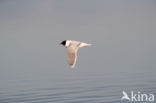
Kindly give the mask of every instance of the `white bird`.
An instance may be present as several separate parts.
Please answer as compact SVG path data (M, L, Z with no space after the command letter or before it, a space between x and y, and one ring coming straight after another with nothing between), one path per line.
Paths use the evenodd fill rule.
M122 96L121 100L125 100L125 99L130 101L130 98L129 98L127 93L125 91L121 92L123 93L123 98Z
M67 61L71 68L74 68L76 63L77 55L77 53L78 49L84 47L92 45L90 44L89 44L77 41L69 40L65 40L60 43L61 44L66 47L66 55Z

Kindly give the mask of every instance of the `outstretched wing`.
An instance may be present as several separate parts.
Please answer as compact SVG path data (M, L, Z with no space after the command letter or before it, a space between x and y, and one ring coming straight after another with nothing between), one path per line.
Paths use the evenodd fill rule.
M70 68L74 68L76 62L77 56L77 49L76 49L71 46L70 46L66 48L66 55L68 64L72 67Z

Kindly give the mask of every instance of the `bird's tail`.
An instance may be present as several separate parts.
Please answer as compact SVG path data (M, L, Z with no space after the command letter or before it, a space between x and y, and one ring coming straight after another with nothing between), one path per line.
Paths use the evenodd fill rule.
M91 46L93 44L81 43L79 47L81 48L84 47Z

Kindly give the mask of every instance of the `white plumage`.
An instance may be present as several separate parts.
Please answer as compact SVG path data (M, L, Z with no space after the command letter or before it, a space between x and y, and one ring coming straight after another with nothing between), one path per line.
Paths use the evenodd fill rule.
M89 44L77 41L71 40L65 40L60 43L66 47L66 55L67 61L71 68L74 68L76 63L77 57L77 53L78 49L84 47L92 45L90 44Z

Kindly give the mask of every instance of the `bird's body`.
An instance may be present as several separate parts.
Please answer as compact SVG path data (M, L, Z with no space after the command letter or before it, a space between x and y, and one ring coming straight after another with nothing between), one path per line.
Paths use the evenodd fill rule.
M66 47L66 55L68 64L72 67L70 68L74 68L76 63L77 57L77 53L78 49L84 47L92 45L90 44L85 43L81 42L72 40L65 40L60 43Z

